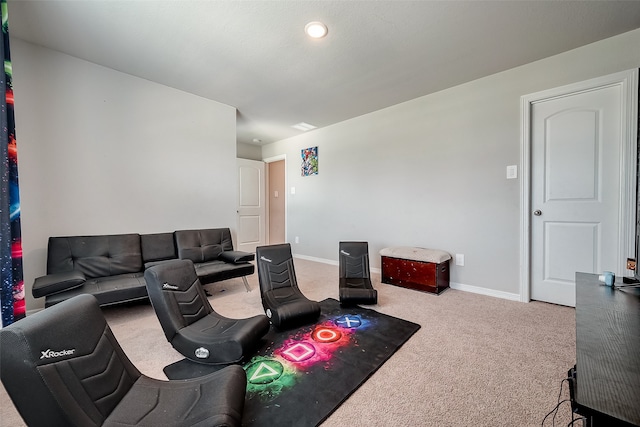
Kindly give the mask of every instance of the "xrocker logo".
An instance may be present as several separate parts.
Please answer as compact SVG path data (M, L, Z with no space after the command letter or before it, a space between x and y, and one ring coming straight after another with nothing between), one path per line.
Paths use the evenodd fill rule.
M41 355L42 354L40 359L48 359L58 357L74 355L75 349L62 350L58 351L54 351L50 349L48 349L44 351L41 351Z

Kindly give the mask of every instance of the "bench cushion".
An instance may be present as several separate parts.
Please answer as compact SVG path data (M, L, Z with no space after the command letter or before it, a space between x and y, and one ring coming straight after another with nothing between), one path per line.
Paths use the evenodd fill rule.
M413 247L391 247L389 248L385 248L379 251L380 256L418 261L434 263L439 264L451 259L451 255L446 251Z

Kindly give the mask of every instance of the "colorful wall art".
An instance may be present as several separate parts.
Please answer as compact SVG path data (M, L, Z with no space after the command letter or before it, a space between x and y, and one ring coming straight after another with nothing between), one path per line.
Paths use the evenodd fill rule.
M312 147L301 150L302 165L301 166L301 176L305 176L316 175L318 174L318 146Z

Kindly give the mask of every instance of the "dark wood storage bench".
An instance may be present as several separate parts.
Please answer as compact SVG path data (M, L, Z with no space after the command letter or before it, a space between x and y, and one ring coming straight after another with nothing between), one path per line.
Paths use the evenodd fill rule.
M381 283L390 284L431 293L438 294L449 287L449 263L451 256L446 251L411 247L391 247L380 250L382 273Z

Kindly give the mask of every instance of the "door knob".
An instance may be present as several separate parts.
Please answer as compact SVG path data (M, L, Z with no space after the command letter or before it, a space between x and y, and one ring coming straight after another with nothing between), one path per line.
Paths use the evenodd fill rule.
M542 211L540 210L536 210L532 213L536 216L540 216L542 215Z

